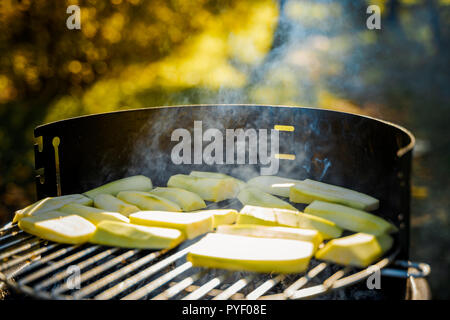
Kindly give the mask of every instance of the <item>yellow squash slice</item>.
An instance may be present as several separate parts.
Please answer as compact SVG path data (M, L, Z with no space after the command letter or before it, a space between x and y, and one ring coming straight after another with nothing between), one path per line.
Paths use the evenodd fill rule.
M327 202L336 203L362 210L370 211L379 208L379 200L368 195L345 188L307 179L298 183L290 189L290 202L309 204L315 200L319 200Z
M150 191L150 193L167 199L179 205L183 211L191 211L201 209L206 207L205 203L201 197L195 193L180 188L158 187Z
M167 199L157 195L146 192L132 191L122 191L116 196L121 200L134 205L143 210L160 210L169 211L180 212L182 211L179 205Z
M342 229L333 222L322 218L296 211L282 209L251 206L245 206L240 212L237 219L237 224L253 224L271 226L279 226L317 230L324 240L334 238L340 237L343 231Z
M105 221L110 221L123 222L128 223L129 219L123 215L119 213L115 212L108 212L101 209L90 207L85 206L78 204L69 204L59 209L59 211L71 214L75 214L80 216L88 220L95 225L97 225L101 222L107 220Z
M213 220L213 227L215 228L219 226L220 225L226 225L235 223L238 215L237 211L233 209L214 209L212 210L206 210L198 211L196 212L213 215L212 216Z
M103 221L97 225L97 229L89 241L96 244L129 248L154 249L165 249L174 247L184 240L183 234L179 230L166 228L141 226L127 223L108 221Z
M99 209L112 212L118 212L123 215L127 217L132 213L140 211L139 208L131 204L125 202L109 194L98 194L94 199L94 206Z
M259 189L265 192L270 194L288 198L290 193L290 188L296 184L300 182L300 180L291 179L275 176L257 176L247 181L248 185Z
M80 244L88 241L95 231L96 229L95 225L83 218L77 215L54 211L45 212L38 215L21 218L18 224L21 229L28 233L44 239L61 243L74 244Z
M304 241L282 239L249 237L236 235L212 233L207 235L193 246L186 258L196 267L216 268L241 271L247 271L271 273L300 273L307 269L314 250L312 243Z
M266 193L259 189L252 187L247 187L239 192L238 197L239 201L244 205L260 206L261 207L277 208L293 210L298 210L287 202L277 197L270 194Z
M374 262L384 254L388 250L392 247L393 241L392 237L384 234L379 236L375 236L370 234L358 233L345 237L331 240L321 249L317 251L316 256L317 259L329 261L343 265L350 265L364 268Z
M57 210L63 206L69 203L77 203L88 206L92 205L93 202L92 199L80 194L72 194L56 197L48 197L40 200L30 205L23 209L16 211L14 216L13 223L17 222L23 217L29 216L41 213Z
M161 227L178 229L183 232L183 233L187 239L191 239L208 232L212 230L213 226L213 220L211 215L200 212L194 213L178 213L166 211L142 211L130 215L130 222L136 224L141 225Z
M217 228L217 233L233 234L235 235L256 237L263 238L269 238L286 239L306 241L310 242L314 245L314 249L318 248L318 247L322 242L322 237L317 230L306 229L287 227L276 227L257 225L250 225L239 224L237 225L222 225Z
M137 175L113 181L91 190L84 193L82 193L93 200L98 194L107 194L116 195L122 191L148 191L152 189L152 184L151 179L142 175Z
M398 229L392 224L378 216L359 210L336 204L319 201L316 200L305 208L305 212L334 222L340 227L351 231L367 233L378 235L380 234L393 232Z
M168 187L181 188L196 193L204 200L216 202L228 199L234 198L237 194L239 190L239 185L235 178L206 178L180 174L171 176L167 184Z
M239 179L233 177L226 174L214 172L198 171L191 171L190 175L195 177L208 178L212 178L225 179L230 178L236 180L239 186L239 189L242 189L246 187L246 183L243 181Z

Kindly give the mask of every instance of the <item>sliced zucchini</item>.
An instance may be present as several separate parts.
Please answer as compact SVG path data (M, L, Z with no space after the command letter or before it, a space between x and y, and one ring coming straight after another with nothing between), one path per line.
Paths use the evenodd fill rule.
M249 236L263 238L273 238L286 239L307 241L313 243L315 250L322 242L322 237L317 230L306 229L286 227L277 227L257 225L247 224L249 225L241 224L235 225L222 225L218 227L216 232L219 233L231 234L245 236Z
M243 181L239 179L233 177L226 174L214 172L198 171L191 171L190 176L205 178L214 178L223 179L230 178L236 180L239 186L239 189L242 189L246 187L246 183Z
M232 270L271 273L300 273L307 269L314 250L312 243L304 241L268 238L259 238L226 234L212 233L207 235L193 246L186 258L196 267L216 268Z
M251 206L247 205L239 212L236 224L253 224L269 226L281 226L317 230L324 240L334 238L340 237L343 231L343 230L333 222L322 218L296 211L274 208L270 208Z
M28 233L44 239L61 243L74 244L80 244L88 241L95 231L96 229L95 225L83 218L77 215L54 211L50 211L48 212L41 212L39 215L29 216L20 219L18 224L21 229Z
M238 197L239 201L244 205L248 205L264 207L285 209L294 210L298 210L287 202L277 197L270 194L264 192L259 189L252 187L247 187L239 192Z
M141 225L161 227L172 228L182 231L187 239L191 239L212 230L213 226L213 220L211 215L200 212L194 213L177 213L166 211L141 211L141 212L130 214L130 222L136 224Z
M158 187L150 191L150 193L167 199L179 205L183 211L191 211L201 209L206 207L205 203L201 197L195 193L180 188Z
M290 202L309 204L315 200L319 200L327 202L336 203L362 210L370 211L379 208L379 200L365 194L345 188L307 179L300 182L291 188L290 193Z
M214 209L212 210L206 210L198 211L198 212L212 215L213 221L213 227L215 228L219 226L219 225L223 225L232 224L236 222L237 216L238 214L236 210L232 209Z
M59 211L64 212L70 214L75 214L81 216L95 225L97 225L101 222L106 220L109 221L123 222L128 223L129 219L123 215L119 213L115 212L108 212L101 209L90 207L85 206L78 204L72 203L64 206L59 209Z
M368 233L376 235L397 231L397 228L392 224L380 217L363 211L347 207L342 205L324 202L315 200L305 208L305 212L310 214L316 216L332 221L342 228L350 231Z
M132 213L140 211L139 208L131 204L125 202L109 194L98 194L94 199L94 205L96 208L112 212L118 212L123 215L127 217Z
M166 228L143 226L127 223L108 221L103 221L97 225L97 229L89 241L96 244L129 248L154 249L165 249L174 247L184 240L183 234L179 230Z
M134 205L143 210L162 210L167 211L182 212L181 208L175 203L167 199L157 195L146 192L134 191L123 191L116 195L121 200Z
M57 210L63 206L69 203L77 203L88 206L92 205L93 201L89 198L83 195L79 194L72 194L56 197L48 197L40 200L30 205L23 209L16 211L14 216L13 223L17 222L23 217L34 215L38 213L42 213Z
M206 178L180 174L171 176L167 184L168 187L172 187L181 188L196 193L204 200L216 202L228 199L234 198L239 190L239 185L235 178Z
M358 233L346 237L330 240L323 248L318 250L316 254L317 259L329 261L343 265L350 265L364 268L374 262L384 254L388 250L392 247L393 241L392 237L385 234L377 236L363 233Z
M148 191L152 189L152 184L151 179L142 175L138 175L121 179L105 184L101 186L88 191L83 194L92 199L93 199L99 194L107 194L116 195L122 191Z
M275 176L257 176L247 181L247 184L251 186L259 189L265 192L270 194L288 198L290 193L290 188L296 184L300 182L300 180L291 179Z

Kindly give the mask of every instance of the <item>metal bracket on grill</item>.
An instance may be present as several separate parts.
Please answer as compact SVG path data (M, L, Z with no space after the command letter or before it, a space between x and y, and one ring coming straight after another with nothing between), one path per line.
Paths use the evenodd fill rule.
M380 272L384 276L400 278L407 278L411 277L416 278L424 278L428 276L431 272L431 268L428 264L420 262L415 262L403 260L396 260L393 265L401 267L406 269L406 270L390 268L385 268Z

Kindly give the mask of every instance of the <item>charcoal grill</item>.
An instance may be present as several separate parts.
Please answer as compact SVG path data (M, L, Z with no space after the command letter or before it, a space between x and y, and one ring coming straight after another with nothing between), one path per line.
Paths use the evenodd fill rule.
M156 251L123 249L86 244L77 247L49 242L27 234L11 223L0 230L0 280L15 291L38 298L49 299L273 299L331 298L374 299L404 298L409 289L417 287L413 279L426 277L430 271L428 264L408 262L409 238L410 167L414 136L403 128L377 119L327 110L296 107L247 105L196 105L129 110L74 118L43 125L35 129L36 143L35 147L36 183L38 198L82 192L107 182L135 174L143 174L151 177L154 185L164 186L170 176L177 173L188 173L193 170L219 171L245 180L258 175L263 164L222 164L210 165L199 163L176 165L171 160L171 150L177 142L171 141L171 133L178 128L184 128L194 136L193 121L202 121L203 131L213 127L223 132L231 128L276 130L280 138L279 152L274 157L279 160L279 175L299 179L309 178L348 187L377 197L382 205L375 213L394 223L399 229L393 249L373 265L363 270L312 260L308 272L296 275L260 274L195 268L184 258L189 249L199 238L190 240L171 250ZM381 290L369 289L363 280L378 271L382 272ZM207 204L209 208L231 208L240 209L241 205L236 199Z

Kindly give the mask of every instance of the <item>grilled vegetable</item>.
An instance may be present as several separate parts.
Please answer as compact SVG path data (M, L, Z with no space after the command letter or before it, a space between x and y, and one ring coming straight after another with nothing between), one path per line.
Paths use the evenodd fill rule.
M379 201L371 196L348 189L312 180L307 179L298 183L290 189L290 202L309 204L315 200L319 200L327 202L336 203L363 210L371 211L377 209L379 206Z
M182 231L186 238L191 239L212 230L213 222L212 216L201 212L193 213L177 213L165 211L141 211L141 212L130 214L130 222L135 224L160 227L173 228Z
M23 209L16 211L14 216L13 223L19 221L23 217L29 216L46 212L53 211L57 210L63 206L69 203L77 203L88 206L92 205L93 200L80 194L72 194L56 197L48 197L40 200L30 205Z
M74 244L79 244L88 241L96 229L95 225L83 218L77 215L64 213L62 212L51 211L49 212L43 212L38 215L21 218L18 224L20 228L26 232L47 240L63 243Z
M132 213L140 211L139 208L131 204L125 202L109 194L98 194L94 199L94 206L97 208L113 212L118 212L127 217Z
M377 235L397 231L397 229L394 225L375 215L359 210L336 204L329 203L316 200L305 208L305 212L334 222L340 227L351 231L368 233Z
M182 188L197 194L204 200L217 202L228 199L234 198L238 192L239 186L235 178L205 178L186 175L178 174L171 177L170 178L167 184L168 187Z
M258 176L247 181L247 184L251 186L259 189L267 193L283 197L289 197L291 187L300 182L300 180L289 179L276 176Z
M123 215L119 213L115 212L108 212L101 209L90 207L85 206L78 204L71 203L60 208L59 211L64 212L70 214L75 214L81 216L95 225L97 225L101 222L106 220L110 221L123 222L128 223L129 219Z
M161 197L157 195L146 192L132 191L121 191L117 196L119 199L136 206L142 210L159 210L180 212L182 211L180 207L175 203L165 198Z
M213 219L213 227L215 228L221 225L231 224L235 223L238 214L236 210L232 209L215 209L213 210L206 210L198 211L198 212L206 214L211 214Z
M228 175L221 173L214 172L196 171L191 171L190 176L205 178L214 178L223 179L230 178L236 180L239 186L239 189L242 189L246 187L246 183L243 181Z
M286 239L307 241L312 243L315 249L319 246L322 241L322 237L317 230L302 229L298 228L284 227L276 227L256 225L251 225L239 224L237 225L222 225L217 228L217 233L233 234L235 235L256 237L263 238L271 238Z
M305 271L313 254L313 245L309 242L294 240L266 238L259 238L225 234L212 233L207 235L193 246L186 258L196 267L218 268L231 270L246 271L273 273L299 273Z
M334 238L340 237L343 230L333 222L322 218L296 211L281 209L250 206L246 205L240 212L237 219L237 224L253 224L271 226L281 226L317 230L324 240Z
M202 198L195 193L183 189L177 188L170 188L158 187L150 191L150 193L167 199L179 205L183 211L191 211L201 209L206 207L206 205Z
M140 175L136 175L138 176L134 176L121 179L108 183L84 193L82 193L92 199L96 197L99 194L107 194L116 195L122 191L148 191L152 189L152 184L151 180L147 177Z
M247 187L239 192L238 197L239 201L244 205L248 205L282 209L297 210L297 209L288 203L270 194L264 192L256 188L251 187Z
M184 239L183 235L179 230L166 228L141 226L127 223L108 221L103 221L97 225L97 229L89 241L96 244L129 248L156 249L163 249L175 247L177 245Z
M318 259L330 261L338 264L355 266L365 268L383 255L386 251L390 249L393 243L393 239L388 235L375 236L370 234L358 233L345 237L331 240L321 249L316 254L316 258Z

